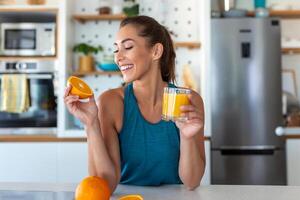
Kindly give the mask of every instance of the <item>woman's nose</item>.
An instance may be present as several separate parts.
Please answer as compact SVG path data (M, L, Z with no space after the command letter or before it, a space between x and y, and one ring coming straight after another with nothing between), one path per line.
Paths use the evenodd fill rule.
M123 60L124 58L124 56L122 52L121 51L120 49L118 52L116 52L114 56L116 57L114 57L115 59L116 64L117 63Z

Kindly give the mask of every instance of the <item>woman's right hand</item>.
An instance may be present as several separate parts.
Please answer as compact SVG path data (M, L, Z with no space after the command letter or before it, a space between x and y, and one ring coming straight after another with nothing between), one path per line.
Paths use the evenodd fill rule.
M71 85L70 85L66 87L64 95L64 102L66 105L69 112L77 118L86 126L88 126L93 124L95 120L98 120L98 108L97 106L93 95L90 97L88 102L82 102L79 100L79 96L69 94L72 87Z

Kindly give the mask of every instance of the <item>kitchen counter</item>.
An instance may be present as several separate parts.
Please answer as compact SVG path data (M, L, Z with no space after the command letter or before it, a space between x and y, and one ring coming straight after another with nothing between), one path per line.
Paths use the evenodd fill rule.
M88 140L84 137L58 137L55 135L15 135L11 134L13 135L0 135L0 143L3 142L85 142ZM299 129L299 134L294 134L284 135L281 137L284 137L286 139L300 139L300 131ZM206 136L204 137L205 141L210 141L211 137L210 136Z
M86 142L87 140L87 138L83 137L57 137L57 136L52 134L46 135L15 135L11 134L13 135L0 135L0 142ZM210 137L205 136L204 140L210 140Z
M188 191L181 185L169 185L158 187L143 187L119 185L111 200L116 200L121 196L129 194L139 194L143 196L145 200L200 200L268 200L298 200L300 196L300 186L249 186L227 185L219 185L201 186L193 191ZM49 200L72 200L76 186L76 184L58 184L36 183L0 183L0 199L12 200L18 198L16 199L36 200L40 199Z

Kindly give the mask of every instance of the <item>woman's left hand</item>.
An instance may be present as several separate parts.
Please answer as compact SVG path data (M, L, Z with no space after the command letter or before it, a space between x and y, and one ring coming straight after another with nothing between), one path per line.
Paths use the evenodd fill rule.
M180 108L183 113L180 115L187 117L187 121L176 121L176 124L180 131L180 134L186 138L187 139L191 138L202 131L204 127L204 110L203 103L202 99L199 94L193 91L188 96L189 100L191 104L189 105L181 106Z

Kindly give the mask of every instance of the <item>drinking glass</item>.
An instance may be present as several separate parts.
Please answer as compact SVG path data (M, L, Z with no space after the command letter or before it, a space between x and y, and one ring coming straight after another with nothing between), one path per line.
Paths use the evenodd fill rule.
M182 112L180 109L181 106L186 105L190 105L190 100L189 102L188 96L191 92L191 90L182 88L177 88L165 87L164 90L163 98L162 119L166 121L172 120L173 121L186 121L188 117L182 116L181 117Z

